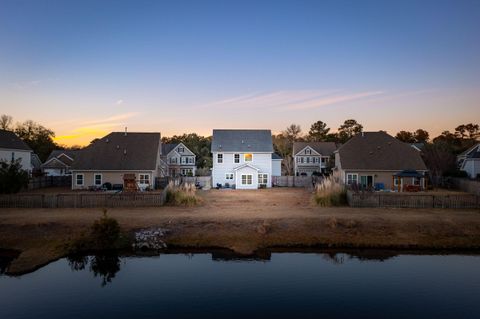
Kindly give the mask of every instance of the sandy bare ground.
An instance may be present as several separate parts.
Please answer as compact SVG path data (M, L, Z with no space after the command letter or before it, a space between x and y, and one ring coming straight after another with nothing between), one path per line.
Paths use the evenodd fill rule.
M480 210L403 209L339 208L318 208L311 203L311 193L303 189L275 188L276 189L247 191L223 190L199 191L203 203L198 207L125 208L109 209L108 214L118 220L124 230L129 231L152 227L163 227L171 230L166 241L170 246L185 247L216 247L229 248L242 253L249 253L258 248L279 247L304 247L311 246L334 247L441 249L480 249ZM8 269L13 273L24 272L64 255L66 243L86 229L102 214L100 209L0 209L0 248L16 249L23 251Z

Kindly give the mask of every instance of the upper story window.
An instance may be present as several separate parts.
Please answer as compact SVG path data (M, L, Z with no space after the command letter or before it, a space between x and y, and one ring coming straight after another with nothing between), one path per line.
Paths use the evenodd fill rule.
M244 161L247 162L251 162L253 159L253 154L249 153L245 153L247 154L244 154Z
M223 163L223 154L219 154L221 153L217 154L217 163Z
M240 163L240 154L234 154L234 163Z
M310 149L306 149L305 152L305 154L310 155L311 155L311 150Z
M178 147L177 150L179 153L183 153L184 151L184 147Z

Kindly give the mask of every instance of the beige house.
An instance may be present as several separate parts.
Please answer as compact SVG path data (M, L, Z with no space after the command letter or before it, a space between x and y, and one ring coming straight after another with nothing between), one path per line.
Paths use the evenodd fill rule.
M423 161L419 152L408 144L402 142L382 131L377 132L364 132L357 135L352 138L335 152L335 170L339 172L345 184L365 189L404 191L410 188L415 189L425 189L427 168Z
M133 177L137 189L141 190L154 188L155 178L160 176L160 162L161 144L160 133L148 133L114 132L102 138L78 152L70 170L72 174L72 189L88 189L107 188L111 186L116 189L120 189L125 187L127 177L130 183Z

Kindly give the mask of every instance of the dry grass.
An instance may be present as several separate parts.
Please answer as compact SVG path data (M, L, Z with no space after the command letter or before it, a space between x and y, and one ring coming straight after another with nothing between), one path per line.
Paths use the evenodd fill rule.
M192 183L183 183L181 184L177 181L170 181L166 188L166 204L174 206L194 206L200 203L200 199L196 194L196 186Z
M314 196L314 200L316 204L323 207L340 206L346 205L347 202L346 197L346 190L345 186L342 182L338 172L324 178L321 183L317 184L315 188Z

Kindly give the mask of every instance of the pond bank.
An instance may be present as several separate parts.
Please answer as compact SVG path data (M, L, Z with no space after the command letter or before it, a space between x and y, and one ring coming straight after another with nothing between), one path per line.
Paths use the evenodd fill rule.
M274 247L295 248L321 247L326 248L357 248L435 250L441 249L456 250L480 250L480 210L352 208L348 207L320 208L312 205L311 194L303 189L275 188L275 189L247 191L216 190L199 192L203 205L192 207L118 208L108 210L108 215L116 219L125 233L132 235L138 230L157 228L166 230L163 240L168 247L192 249L203 248L226 248L247 256L260 249L269 249ZM102 209L1 209L0 214L0 247L21 251L20 255L9 265L7 272L14 274L28 272L66 255L68 244L89 230L93 222L102 216Z

